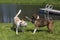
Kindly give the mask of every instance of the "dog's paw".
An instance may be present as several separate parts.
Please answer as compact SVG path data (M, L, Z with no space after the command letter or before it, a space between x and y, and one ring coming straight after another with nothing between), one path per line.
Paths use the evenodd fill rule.
M16 34L17 35L18 35L17 31Z
M34 35L36 33L31 33Z

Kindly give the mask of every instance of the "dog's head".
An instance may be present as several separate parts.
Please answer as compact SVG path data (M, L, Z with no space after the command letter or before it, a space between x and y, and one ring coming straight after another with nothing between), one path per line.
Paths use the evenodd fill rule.
M21 26L25 26L26 28L27 24L27 21L26 23L23 19L21 22Z

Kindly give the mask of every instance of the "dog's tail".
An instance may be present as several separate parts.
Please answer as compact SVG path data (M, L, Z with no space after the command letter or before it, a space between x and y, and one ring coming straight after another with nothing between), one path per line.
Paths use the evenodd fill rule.
M18 13L15 15L18 16L21 12L21 8Z

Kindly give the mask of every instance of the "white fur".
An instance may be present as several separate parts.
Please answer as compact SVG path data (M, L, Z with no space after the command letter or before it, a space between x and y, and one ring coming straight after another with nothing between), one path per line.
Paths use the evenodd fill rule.
M21 8L18 13L15 15L18 16L21 12Z
M37 15L37 19L39 19L39 15Z
M19 26L27 26L27 23L23 20L19 19L18 15L22 12L21 11L20 9L19 11L14 18L14 22L17 27L16 28L16 33L18 36L18 30Z
M35 33L37 29L38 28L35 28L33 34L35 34Z

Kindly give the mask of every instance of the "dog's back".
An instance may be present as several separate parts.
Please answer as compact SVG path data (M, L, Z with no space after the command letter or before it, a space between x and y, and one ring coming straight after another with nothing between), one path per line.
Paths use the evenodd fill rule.
M14 17L14 22L16 25L22 21L18 18L20 17Z

